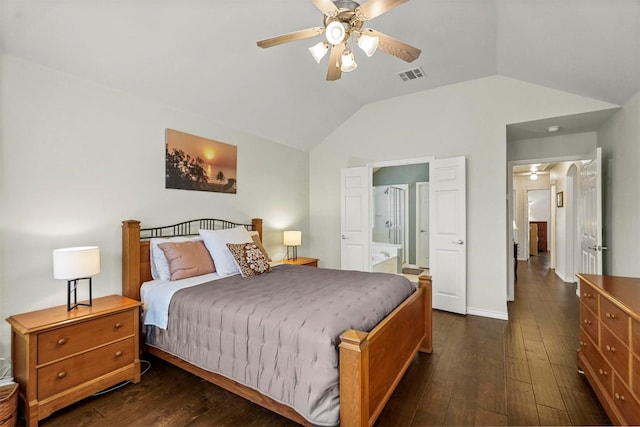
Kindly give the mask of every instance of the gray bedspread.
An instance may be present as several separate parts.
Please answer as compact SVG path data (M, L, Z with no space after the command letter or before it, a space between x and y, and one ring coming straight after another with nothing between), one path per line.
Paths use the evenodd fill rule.
M337 425L339 421L339 360L337 348L340 334L350 328L368 332L414 291L416 287L403 276L380 273L368 273L286 265L278 265L269 273L246 278L237 275L178 291L172 298L169 309L168 329L152 328L147 335L147 342L204 369L224 375L293 408L312 424L325 426Z

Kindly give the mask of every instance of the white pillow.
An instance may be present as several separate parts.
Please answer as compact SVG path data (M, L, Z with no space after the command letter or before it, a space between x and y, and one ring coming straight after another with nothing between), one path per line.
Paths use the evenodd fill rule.
M217 273L221 276L226 276L241 273L232 254L226 244L231 243L235 244L240 243L247 243L253 241L251 236L244 226L240 226L235 228L219 230L200 230L199 232L214 262Z
M180 236L182 237L154 238L150 239L150 257L152 278L158 280L170 280L170 270L168 262L164 253L158 246L158 244L170 242L175 243L187 241L203 240L197 236Z

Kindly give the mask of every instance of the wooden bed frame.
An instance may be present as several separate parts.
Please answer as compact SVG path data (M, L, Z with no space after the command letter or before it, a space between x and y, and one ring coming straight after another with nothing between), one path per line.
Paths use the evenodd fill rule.
M418 351L432 353L432 329L431 276L420 276L418 290L414 293L384 319L370 333L348 329L340 337L340 426L372 426ZM228 228L241 225L258 232L262 240L262 218L253 218L250 224L240 224L219 220L202 220L190 221L172 226L141 230L139 221L127 220L122 222L122 270L123 276L122 295L140 301L140 287L143 282L151 280L149 238L197 234L197 230L192 230L184 224L198 223L200 228ZM303 425L311 424L293 409L228 378L202 369L154 347L142 345L146 351L210 382Z

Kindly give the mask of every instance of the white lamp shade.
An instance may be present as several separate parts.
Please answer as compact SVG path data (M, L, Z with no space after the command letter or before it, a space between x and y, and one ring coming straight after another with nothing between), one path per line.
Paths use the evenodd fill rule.
M315 60L318 64L326 54L328 51L329 47L327 43L328 42L318 42L318 43L308 49L312 56Z
M326 27L325 32L325 36L327 40L330 44L335 45L342 43L346 35L345 29L342 23L338 21L331 21Z
M370 36L363 34L358 38L357 43L361 50L370 58L375 52L378 46L379 38L374 36Z
M301 244L301 231L284 231L283 242L285 246L300 246Z
M54 279L60 279L69 280L81 278L86 278L100 273L100 260L99 247L95 246L88 247L80 247L57 249L53 251L53 261Z
M345 72L349 72L353 71L357 68L357 64L356 64L353 52L349 50L348 50L344 52L342 56L342 60L341 71Z

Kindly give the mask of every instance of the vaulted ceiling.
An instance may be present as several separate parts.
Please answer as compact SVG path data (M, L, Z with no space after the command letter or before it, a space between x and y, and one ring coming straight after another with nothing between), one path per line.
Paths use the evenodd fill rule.
M207 117L212 121L243 130L271 140L305 150L313 148L364 104L437 87L497 74L621 105L640 90L640 0L412 0L371 21L366 25L422 49L421 57L410 64L379 51L370 59L356 49L357 69L334 82L325 81L328 57L318 66L306 49L323 38L307 39L265 49L256 46L256 41L284 33L322 25L322 14L307 0L0 0L0 47L3 52ZM427 77L403 82L396 73L420 66Z

